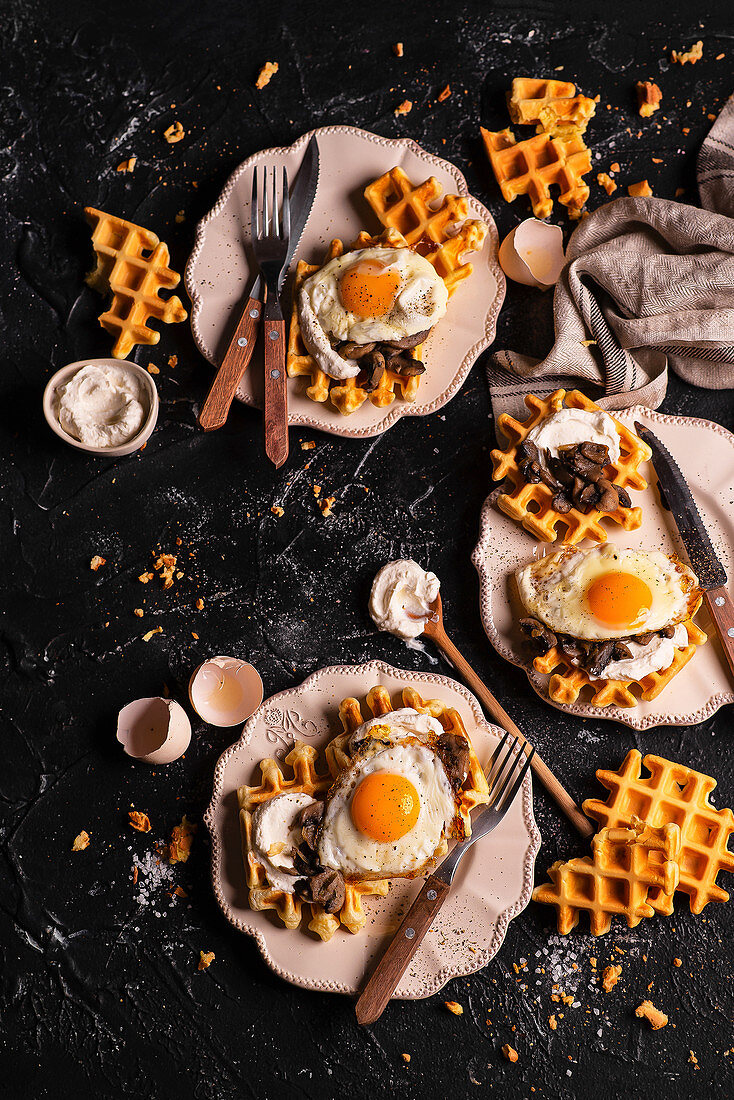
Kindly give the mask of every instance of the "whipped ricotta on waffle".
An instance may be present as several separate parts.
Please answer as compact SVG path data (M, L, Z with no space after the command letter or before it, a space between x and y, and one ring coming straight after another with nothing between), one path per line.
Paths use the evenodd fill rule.
M436 575L423 569L418 563L411 559L399 559L388 563L379 570L374 579L369 600L369 612L379 630L389 632L406 641L413 641L423 633L426 623L432 614L432 607L439 593L440 583Z
M593 410L564 407L544 419L529 431L526 438L551 457L558 459L562 447L588 442L607 446L609 454L609 462L616 463L620 456L620 438L613 418L601 409Z
M302 840L300 818L301 812L307 807L316 803L315 799L303 792L288 792L276 796L262 803L253 813L253 854L262 866L270 886L288 893L293 893L298 876L294 863L294 854Z

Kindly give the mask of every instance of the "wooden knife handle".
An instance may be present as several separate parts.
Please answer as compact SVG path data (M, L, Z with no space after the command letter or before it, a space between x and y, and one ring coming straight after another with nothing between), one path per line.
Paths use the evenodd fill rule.
M249 298L243 310L232 339L226 351L199 416L199 424L207 432L224 426L238 385L248 365L254 349L263 306L261 302L254 298Z
M380 1017L398 984L449 892L449 885L435 876L429 876L407 913L395 935L368 981L356 1004L357 1023L364 1025L373 1023Z
M265 446L266 453L277 469L282 466L288 456L288 421L286 375L285 370L286 354L285 322L282 317L269 318L267 304L266 305L263 327L265 378L264 383L264 412Z
M717 631L732 677L734 677L734 607L725 585L721 587L704 592L704 599Z

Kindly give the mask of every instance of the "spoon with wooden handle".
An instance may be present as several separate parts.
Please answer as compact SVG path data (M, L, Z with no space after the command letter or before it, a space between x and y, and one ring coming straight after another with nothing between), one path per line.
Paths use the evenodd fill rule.
M444 627L440 593L432 605L432 615L425 623L423 635L431 639L444 654L481 701L488 713L507 731L520 739L520 745L529 744L527 740L498 701L485 685L448 636ZM595 828L557 778L536 752L533 756L531 764L532 770L565 815L584 838L589 838L596 832Z

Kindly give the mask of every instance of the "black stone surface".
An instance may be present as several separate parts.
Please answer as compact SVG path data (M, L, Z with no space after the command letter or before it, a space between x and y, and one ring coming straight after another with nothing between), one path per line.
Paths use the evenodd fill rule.
M598 171L620 162L622 185L647 177L658 195L695 201L694 162L701 139L732 86L732 15L729 0L697 4L511 3L229 4L52 3L5 0L0 23L0 232L3 605L0 803L0 1094L9 1098L437 1096L676 1097L734 1095L733 905L711 905L696 918L679 902L675 914L594 941L583 929L561 941L551 911L532 904L511 926L501 953L485 970L424 1002L393 1004L374 1028L358 1030L348 998L302 992L271 975L251 942L227 925L210 892L208 839L201 823L190 860L154 889L144 877L133 887L130 868L186 814L199 824L210 795L213 766L233 734L197 723L187 758L163 769L132 764L114 738L116 710L132 697L169 691L183 702L191 668L215 651L247 656L261 670L268 694L298 682L321 665L382 657L402 667L447 669L373 629L364 607L372 574L389 557L414 556L442 577L446 620L459 646L579 798L595 792L594 766L616 766L632 745L683 761L719 778L718 805L734 801L730 707L696 727L635 733L609 722L568 720L533 696L523 674L498 658L483 637L471 554L487 483L493 428L481 363L452 403L428 419L406 419L376 441L352 441L317 435L315 451L299 450L308 432L292 431L289 465L278 475L262 460L260 416L238 405L224 430L206 437L195 424L211 370L196 352L187 325L164 328L159 346L135 357L159 366L160 424L144 452L118 461L92 459L63 446L42 421L40 397L51 371L82 356L109 355L110 340L96 323L101 301L82 282L92 257L81 207L95 205L148 225L170 244L175 268L183 270L197 220L211 207L231 169L258 148L289 143L311 126L352 122L388 136L406 135L458 164L504 234L528 210L502 203L479 148L478 124L506 125L503 94L514 74L561 75L602 99L589 133ZM541 355L552 341L551 298L510 284L496 343ZM696 390L673 379L662 410L732 422L734 393ZM544 842L537 871L583 848L539 789L535 809ZM170 591L137 582L156 547L177 552L184 575ZM652 121L637 118L632 88L640 77L659 80L665 102ZM647 995L671 1016L668 1028L652 1033L632 1012ZM622 979L610 994L592 982L591 959L622 962ZM670 66L668 53L701 37L705 56L696 66ZM332 519L322 519L310 488L315 480L337 498ZM152 833L134 834L125 822L131 805L151 815ZM266 59L281 66L268 89L254 91L255 74ZM168 146L161 134L177 118L187 131L183 142ZM92 834L89 850L72 854L71 841L82 828ZM195 969L201 949L217 953L208 972ZM117 174L117 163L135 153L135 174ZM407 118L392 113L405 97L415 104ZM500 1055L508 1041L520 1054L514 1065ZM445 1011L447 997L464 1005L461 1018ZM108 560L96 574L88 566L94 553ZM140 636L155 625L164 629L146 645ZM448 81L453 95L438 105L437 94ZM557 985L572 1005L551 1001ZM591 207L606 198L593 182ZM177 883L189 897L168 896Z

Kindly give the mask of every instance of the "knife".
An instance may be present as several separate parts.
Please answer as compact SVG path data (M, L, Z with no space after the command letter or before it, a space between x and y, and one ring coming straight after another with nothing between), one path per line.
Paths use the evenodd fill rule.
M675 459L653 432L636 421L634 426L639 436L651 448L653 466L694 572L704 593L703 597L720 639L730 672L734 678L734 607L726 587L727 575L717 556L687 483Z
M248 365L254 349L262 312L265 291L262 278L258 274L198 418L200 426L208 432L224 425L238 385ZM290 198L292 217L288 251L278 284L279 293L313 205L319 179L319 150L315 134L307 146Z

